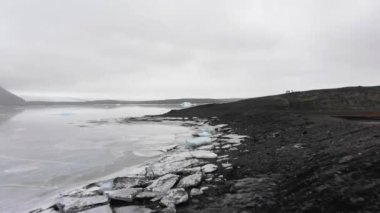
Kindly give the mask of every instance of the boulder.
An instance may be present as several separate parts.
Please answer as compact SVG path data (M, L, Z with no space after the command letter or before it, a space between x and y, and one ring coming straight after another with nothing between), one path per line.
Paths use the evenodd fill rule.
M67 212L76 212L86 210L92 207L97 205L108 204L109 200L107 196L99 196L79 197L73 197L67 196L65 197L61 197L58 201L57 206L59 207L60 211Z
M187 168L189 168L197 166L201 163L200 162L198 159L186 159L188 160L172 161L163 161L156 163L152 164L150 168L151 168L152 172L153 173L155 177L164 175L170 173L177 173Z
M160 213L176 213L176 209L175 206L170 206L168 207L167 207L161 210Z
M343 164L351 161L356 157L352 155L348 155L343 157L338 161L339 164Z
M203 194L203 191L199 190L201 189L194 188L192 190L191 188L190 195L191 197L198 196Z
M199 185L201 183L202 179L202 173L195 173L197 174L190 175L185 177L181 179L177 185L177 187L182 188L187 188Z
M170 190L161 200L160 203L161 204L168 207L177 205L188 201L188 195L186 191L184 189L180 188Z
M152 210L143 206L140 206L133 205L129 206L119 207L114 209L114 213L149 213L153 212Z
M131 188L134 187L145 187L152 183L151 182L150 180L144 177L117 177L119 178L115 178L113 182L113 189Z
M109 205L105 205L97 207L96 207L83 211L79 212L82 213L113 213L113 212Z
M106 194L108 197L114 200L119 200L128 202L132 202L138 193L142 192L142 188L124 188L126 189L122 189L111 191L107 191Z
M178 175L171 174L167 174L163 176L153 181L154 182L145 189L158 192L166 192L170 190L176 183L178 181L179 177Z
M200 172L201 172L201 167L195 167L191 168L183 169L180 173L185 175L189 175L194 174Z
M147 199L156 197L162 194L160 193L162 192L147 191L143 191L139 193L136 196L137 199Z
M211 173L217 170L218 166L214 164L209 164L205 165L201 168L204 173Z

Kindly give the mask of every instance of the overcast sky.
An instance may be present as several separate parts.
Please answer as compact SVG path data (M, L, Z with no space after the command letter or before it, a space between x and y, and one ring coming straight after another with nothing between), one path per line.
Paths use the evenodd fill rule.
M0 85L21 95L81 97L85 98L152 99L190 97L251 97L284 92L289 89L300 90L358 85L380 85L380 0L262 0L232 1L212 0L16 0L0 0Z

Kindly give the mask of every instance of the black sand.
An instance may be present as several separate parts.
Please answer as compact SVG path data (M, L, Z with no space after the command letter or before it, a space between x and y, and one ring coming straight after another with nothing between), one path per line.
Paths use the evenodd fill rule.
M331 90L325 90L287 94L248 100L225 104L206 105L179 111L171 111L167 116L176 116L190 117L195 116L209 118L217 115L219 119L212 121L216 124L228 123L236 133L251 136L236 150L217 154L221 155L229 154L234 168L230 170L219 169L218 173L223 175L228 180L214 183L215 187L210 189L207 193L185 205L178 207L178 212L380 212L380 121L380 87L357 87Z

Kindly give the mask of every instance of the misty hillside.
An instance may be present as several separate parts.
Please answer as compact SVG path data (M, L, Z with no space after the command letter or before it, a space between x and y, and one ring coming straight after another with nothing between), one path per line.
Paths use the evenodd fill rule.
M25 103L25 101L21 98L15 95L1 87L0 88L0 106L9 106L24 105Z
M285 94L248 99L231 103L205 105L183 110L173 110L167 114L171 116L196 116L213 115L217 116L222 114L235 113L248 114L253 111L260 110L294 110L317 111L361 111L365 110L370 111L380 110L380 86L374 87L351 87L332 89L315 90L302 92L296 92Z

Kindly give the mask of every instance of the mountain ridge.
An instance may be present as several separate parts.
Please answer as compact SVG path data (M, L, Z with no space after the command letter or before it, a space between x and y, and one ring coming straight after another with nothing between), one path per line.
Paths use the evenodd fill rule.
M27 102L23 99L14 94L0 86L0 106L16 106L25 105L26 103Z

